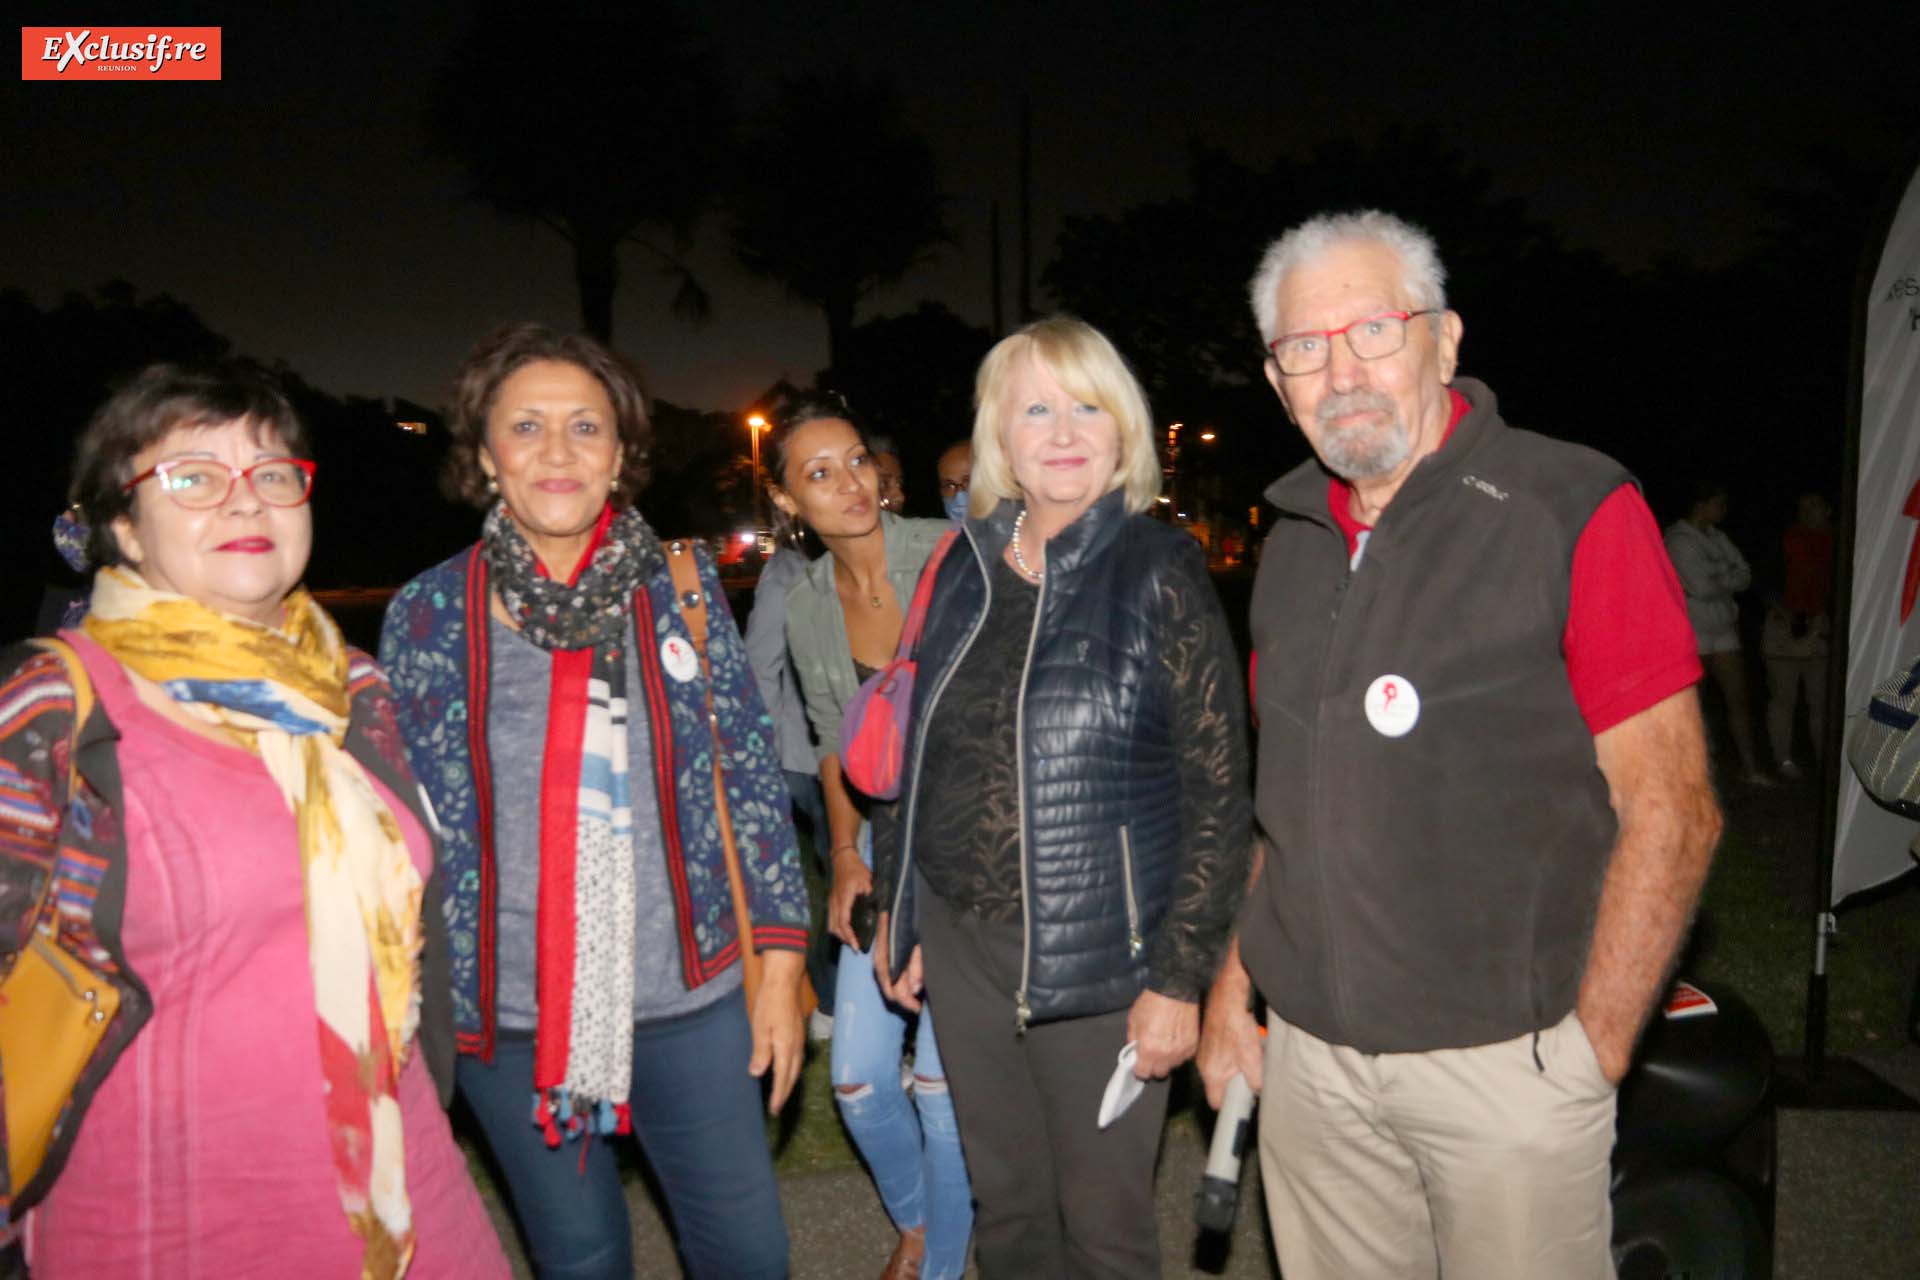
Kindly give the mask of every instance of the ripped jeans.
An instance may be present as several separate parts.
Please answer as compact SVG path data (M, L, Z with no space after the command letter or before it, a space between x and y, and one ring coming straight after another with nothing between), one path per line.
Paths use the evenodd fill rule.
M954 1110L936 1045L930 1005L914 1016L882 1000L869 955L843 946L837 973L831 1053L831 1072L840 1114L870 1170L888 1214L898 1229L926 1228L926 1249L921 1280L949 1280L964 1274L972 1223L972 1200ZM901 1085L903 1048L908 1030L915 1031L912 1104ZM871 866L870 836L863 826L860 850Z

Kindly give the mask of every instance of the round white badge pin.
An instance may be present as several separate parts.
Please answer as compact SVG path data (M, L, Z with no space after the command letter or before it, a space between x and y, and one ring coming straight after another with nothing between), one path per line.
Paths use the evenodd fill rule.
M1364 709L1369 722L1376 731L1384 736L1398 738L1415 728L1420 712L1419 694L1410 681L1399 675L1388 674L1376 678L1367 688L1364 698Z
M698 660L689 642L677 636L669 636L661 641L660 652L663 667L672 678L683 683L693 680L699 669Z

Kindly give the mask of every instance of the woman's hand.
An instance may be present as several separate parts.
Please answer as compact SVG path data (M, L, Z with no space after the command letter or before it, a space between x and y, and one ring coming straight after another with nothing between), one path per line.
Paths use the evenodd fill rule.
M913 948L905 967L890 989L889 994L894 1002L906 1010L918 1012L922 1007L922 995L924 988L922 948L917 944Z
M918 1011L922 1004L920 997L924 989L922 951L919 945L915 945L904 970L897 980L890 973L890 920L887 912L878 914L872 957L877 984L884 995L898 1005L911 1011Z
M805 959L801 951L771 950L761 953L761 983L751 1015L752 1049L748 1073L758 1079L772 1071L769 1113L779 1113L790 1093L802 1067L805 1042L804 1020L801 1015L799 993Z
M850 845L834 850L832 862L832 878L827 917L828 932L851 948L858 950L858 943L851 925L852 905L857 897L872 890L872 875L856 847Z
M1199 1005L1195 1002L1178 1000L1150 990L1143 990L1128 1012L1127 1039L1136 1045L1135 1075L1142 1079L1162 1078L1194 1055L1199 1039Z

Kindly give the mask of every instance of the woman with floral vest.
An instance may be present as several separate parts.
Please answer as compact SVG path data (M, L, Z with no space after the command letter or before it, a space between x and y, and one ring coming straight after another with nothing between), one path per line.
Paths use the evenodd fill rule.
M446 850L446 894L436 905L452 933L452 994L459 1051L456 1080L506 1178L513 1208L541 1277L634 1275L625 1198L613 1144L591 1138L636 1135L664 1189L687 1271L694 1276L784 1276L788 1247L762 1121L760 1077L771 1077L770 1109L781 1108L799 1071L805 1041L799 995L809 914L773 731L710 561L698 550L698 576L713 620L704 670L673 585L667 550L631 503L646 478L650 430L638 385L619 360L593 340L522 323L483 339L458 375L451 486L486 510L480 542L407 583L388 608L381 644L410 758L436 809ZM723 779L764 978L748 1008L715 791Z

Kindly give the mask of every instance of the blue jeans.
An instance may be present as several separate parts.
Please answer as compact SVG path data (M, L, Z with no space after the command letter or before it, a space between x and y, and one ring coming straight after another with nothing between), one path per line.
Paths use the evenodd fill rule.
M913 1017L882 999L868 954L843 946L836 981L830 1067L840 1114L872 1173L884 1205L895 1225L902 1230L925 1226L927 1238L921 1280L951 1280L964 1272L972 1223L972 1197L953 1106L935 1039L930 1006L922 1008L915 1031L913 1101L910 1106L900 1080L904 1041ZM860 852L871 862L868 828L863 827Z
M665 1193L684 1266L691 1277L785 1277L788 1269L787 1236L767 1145L759 1083L745 1073L752 1045L744 998L739 991L685 1016L636 1025L630 1110L635 1133ZM630 1277L635 1274L625 1193L611 1142L582 1140L549 1149L532 1119L533 1038L509 1033L499 1036L492 1064L464 1055L457 1061L456 1084L506 1178L510 1200L539 1278Z

